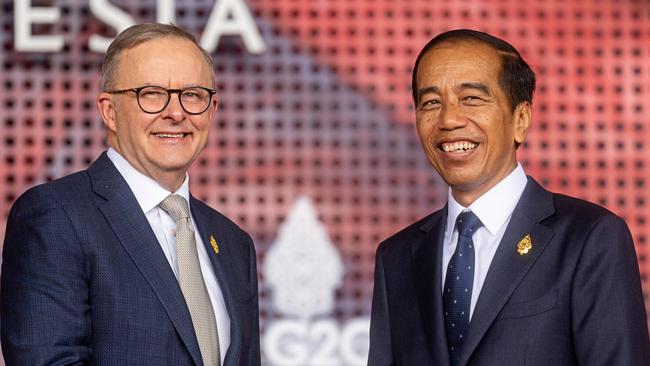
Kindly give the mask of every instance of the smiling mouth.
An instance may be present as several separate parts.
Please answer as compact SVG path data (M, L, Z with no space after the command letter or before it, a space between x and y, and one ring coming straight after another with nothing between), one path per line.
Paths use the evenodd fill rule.
M174 134L166 133L154 133L154 136L161 138L174 138L176 139L183 138L189 135L189 133L178 133Z
M476 149L479 145L479 143L475 143L471 142L463 141L464 142L444 143L440 144L439 148L445 152L464 152Z

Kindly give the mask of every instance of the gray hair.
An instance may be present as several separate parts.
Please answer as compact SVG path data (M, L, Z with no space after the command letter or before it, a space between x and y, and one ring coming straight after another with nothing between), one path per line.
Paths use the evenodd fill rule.
M175 37L187 40L191 42L199 49L203 56L211 71L212 87L215 87L215 78L213 61L210 56L199 44L196 38L190 33L184 29L173 24L148 23L144 23L129 27L115 37L108 48L103 61L101 72L101 87L102 91L107 91L114 87L114 81L116 74L119 57L122 51L135 47L145 42L157 39L169 37Z

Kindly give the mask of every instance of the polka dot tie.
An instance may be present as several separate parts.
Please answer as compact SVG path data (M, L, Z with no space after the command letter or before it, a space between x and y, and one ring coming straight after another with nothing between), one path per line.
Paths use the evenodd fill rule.
M459 235L456 249L448 265L443 292L443 301L447 339L452 365L456 365L460 359L460 352L469 328L470 317L469 317L473 283L475 259L472 235L482 224L476 215L469 211L460 213L456 221Z

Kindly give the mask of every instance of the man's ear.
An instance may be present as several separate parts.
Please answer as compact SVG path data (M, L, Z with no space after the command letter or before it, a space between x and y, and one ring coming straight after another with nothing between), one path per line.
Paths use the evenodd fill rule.
M532 108L530 102L524 101L517 105L513 114L513 119L514 139L517 144L523 144L526 139L528 130L532 122Z
M218 108L218 100L216 96L212 96L210 108L209 106L210 121L214 122L215 118Z
M114 100L114 96L108 93L102 92L97 97L97 104L101 118L108 129L110 131L116 132L116 101Z

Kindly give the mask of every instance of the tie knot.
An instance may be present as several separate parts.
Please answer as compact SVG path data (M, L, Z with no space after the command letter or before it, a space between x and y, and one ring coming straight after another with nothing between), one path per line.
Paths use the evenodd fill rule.
M478 217L471 211L465 211L460 214L457 218L456 223L458 229L459 235L470 236L470 238L478 228L482 226L482 224Z
M175 221L177 221L183 218L189 218L189 214L188 205L187 201L181 196L176 194L171 194L164 199L159 205L162 209L166 211Z

